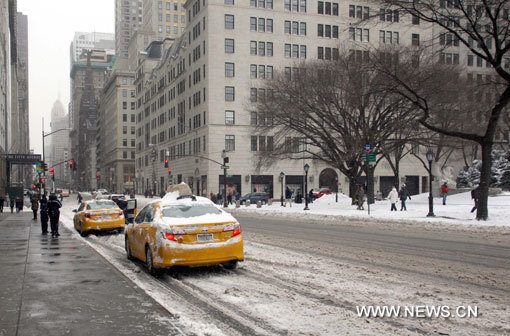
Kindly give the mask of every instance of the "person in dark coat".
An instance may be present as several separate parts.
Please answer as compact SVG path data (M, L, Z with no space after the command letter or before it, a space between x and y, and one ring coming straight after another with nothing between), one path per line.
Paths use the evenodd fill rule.
M16 197L16 211L18 214L21 210L22 212L23 206L23 199L18 197Z
M51 229L52 237L56 237L60 236L58 229L60 210L59 210L62 206L61 202L57 199L56 195L52 194L49 196L48 207L48 213L50 220Z
M14 198L10 197L10 203L11 213L13 213L15 204L15 202Z
M49 220L48 213L48 201L46 195L43 195L39 203L40 203L40 212L41 224L42 234L46 234L48 233L47 228L48 230L48 218Z
M314 197L313 193L313 189L310 189L308 196L309 198L309 203L313 203Z
M365 195L363 186L361 185L359 185L355 195L357 200L357 210L364 210L364 199Z
M3 210L5 199L3 196L0 196L0 213L3 213Z
M288 203L292 208L292 193L291 189L287 186L285 190L285 202L284 206L288 205L286 204Z
M478 206L479 194L479 186L471 191L471 196L474 202L474 205L471 211L472 214L475 210L476 210Z
M80 204L82 201L82 197L80 193L78 193L78 203Z
M230 206L232 203L232 192L229 192L227 196L227 201Z
M399 198L401 201L401 207L400 211L404 211L403 210L407 211L406 205L406 201L408 198L411 199L409 192L405 184L403 184L399 193Z

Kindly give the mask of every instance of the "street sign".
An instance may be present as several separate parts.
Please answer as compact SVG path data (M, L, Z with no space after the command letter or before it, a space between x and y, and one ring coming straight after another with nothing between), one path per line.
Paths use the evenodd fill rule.
M54 173L54 168L50 168L49 171L49 173L53 175Z
M40 162L36 162L36 169L37 173L42 173L44 170L42 166L42 163Z
M5 156L7 161L8 161L13 164L33 164L38 162L41 161L41 155L39 154L2 154L2 156Z
M361 157L363 162L375 162L376 160L376 155L375 153L372 153L368 154L362 154Z
M373 146L370 144L366 144L365 146L364 144L363 150L366 154L367 152L367 154L372 152L373 150Z
M223 166L222 164L221 169L228 169L231 167L224 165Z

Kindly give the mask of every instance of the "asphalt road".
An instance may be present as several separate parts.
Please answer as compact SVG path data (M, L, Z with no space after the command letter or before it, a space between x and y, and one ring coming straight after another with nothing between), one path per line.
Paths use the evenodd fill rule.
M506 301L506 306L510 300L510 235L485 231L463 231L444 228L424 228L417 224L400 225L396 226L379 223L362 223L349 220L344 222L328 223L285 218L257 217L236 213L236 217L241 223L245 237L262 243L319 256L346 263L365 266L376 271L390 272L409 277L410 281L422 281L448 287L462 288L480 296L493 295Z

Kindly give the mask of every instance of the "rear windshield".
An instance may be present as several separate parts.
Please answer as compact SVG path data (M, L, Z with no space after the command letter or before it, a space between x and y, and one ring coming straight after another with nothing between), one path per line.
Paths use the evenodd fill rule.
M166 206L162 209L162 213L163 217L178 218L189 218L201 216L209 214L222 214L221 210L217 209L214 205L210 204L195 204L191 205L187 204L177 204L179 205Z
M95 201L97 202L87 204L87 208L88 210L92 210L107 209L116 208L117 206L114 202L110 201Z

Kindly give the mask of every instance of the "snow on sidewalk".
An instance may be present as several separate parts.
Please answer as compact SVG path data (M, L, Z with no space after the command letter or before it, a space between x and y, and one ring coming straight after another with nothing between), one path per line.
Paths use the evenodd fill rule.
M446 205L442 205L442 198L434 198L434 213L436 217L426 217L429 210L428 193L416 195L406 202L407 211L400 211L401 203L397 203L398 212L391 212L389 200L378 201L370 205L370 216L368 212L368 204L364 204L365 210L357 210L355 205L351 205L351 199L343 194L338 194L338 204L335 200L335 194L323 196L309 205L310 210L304 211L304 204L293 203L291 207L282 207L279 201L275 201L270 207L266 205L258 209L255 204L248 207L242 206L237 209L231 205L229 211L240 214L245 213L254 213L271 216L307 218L313 220L350 219L354 219L359 222L380 220L386 223L420 222L426 225L454 225L498 228L501 232L510 229L510 193L508 192L489 198L489 221L476 221L476 213L470 213L474 203L469 192L449 196L447 197Z

